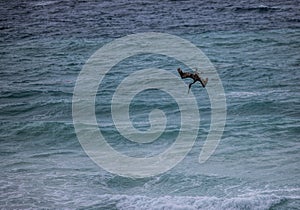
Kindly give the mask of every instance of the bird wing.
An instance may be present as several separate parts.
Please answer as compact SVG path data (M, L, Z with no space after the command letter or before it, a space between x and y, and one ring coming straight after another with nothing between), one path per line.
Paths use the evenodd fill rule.
M204 89L208 81L208 79L207 77L204 81L201 77L197 77L200 78L196 80L199 81L201 84Z
M182 79L187 78L193 78L193 74L192 74L188 72L183 72L179 67L177 70L180 75Z
M193 82L199 81L201 84L204 89L208 81L208 79L207 77L204 81L198 74L195 73L194 75L194 73L184 72L179 68L177 70L180 75L182 79L187 78L191 78L195 81Z

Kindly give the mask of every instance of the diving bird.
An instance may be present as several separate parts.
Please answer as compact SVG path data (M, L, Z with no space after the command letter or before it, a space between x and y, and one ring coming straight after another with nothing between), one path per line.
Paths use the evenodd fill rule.
M198 81L200 82L203 88L205 88L206 85L208 81L208 78L207 78L204 80L200 77L198 71L197 73L197 68L195 73L183 72L179 67L177 70L180 75L182 79L189 78L193 79L193 82L189 84L189 86L188 93L189 93L191 86Z

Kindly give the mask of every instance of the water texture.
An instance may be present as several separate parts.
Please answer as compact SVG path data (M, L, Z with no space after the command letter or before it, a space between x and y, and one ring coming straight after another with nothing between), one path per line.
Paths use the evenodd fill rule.
M212 1L146 1L54 1L0 1L0 167L0 209L300 209L299 135L300 129L300 4L294 0L282 1ZM193 85L192 90L198 101L201 123L196 143L184 160L171 170L157 176L138 179L122 177L105 171L93 162L83 150L76 136L72 118L72 98L76 79L87 59L98 49L116 38L139 32L160 32L176 35L189 41L201 49L215 66L224 86L227 104L227 118L223 137L215 152L207 162L198 164L198 155L209 131L211 113L208 95L199 85ZM175 74L178 67L187 68L181 63L168 57L144 54L121 61L106 76L105 82L99 86L96 102L96 115L99 126L110 145L123 154L141 157L157 155L169 147L177 136L180 123L179 107L171 96L159 90L145 90L135 96L130 106L130 115L133 125L142 131L150 127L148 117L152 109L160 108L167 117L166 130L162 136L151 144L139 145L129 141L120 135L114 126L110 111L110 103L115 89L125 77L137 70L152 67L165 69ZM187 94L187 89L182 92Z

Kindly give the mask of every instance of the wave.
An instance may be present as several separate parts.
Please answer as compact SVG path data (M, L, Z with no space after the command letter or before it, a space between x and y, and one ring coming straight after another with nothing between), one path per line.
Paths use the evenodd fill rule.
M90 208L110 208L123 210L128 209L181 209L212 209L210 210L219 209L269 209L284 208L288 203L292 203L300 197L298 196L283 196L277 195L273 193L267 195L258 193L252 195L246 194L234 197L222 198L211 196L166 196L156 197L136 195L128 196L130 195L116 195L106 194L100 196L101 204L95 204L91 206L84 206Z
M240 12L254 11L261 12L266 12L280 10L280 8L278 7L272 7L264 5L258 5L260 6L246 7L236 7L232 8L233 11Z
M34 90L30 89L27 90L23 88L12 90L4 90L0 91L0 98L5 99L14 99L30 97L34 97L47 94L50 96L58 96L62 97L63 96L67 97L68 96L72 96L72 94L74 93L61 90L45 90L39 89Z

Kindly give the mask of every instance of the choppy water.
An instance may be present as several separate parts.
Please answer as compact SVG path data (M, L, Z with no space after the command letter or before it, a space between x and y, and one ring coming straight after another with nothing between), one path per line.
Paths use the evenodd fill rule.
M159 3L150 1L60 1L13 1L0 3L1 54L0 85L0 165L0 208L7 209L75 209L268 209L300 209L299 137L300 131L300 55L300 10L298 1L163 1ZM135 33L152 31L174 34L190 41L206 54L215 66L223 83L227 102L227 121L222 139L212 157L202 165L198 163L199 152L208 133L211 113L209 99L205 90L194 85L192 91L198 99L201 123L197 140L192 150L183 161L170 171L150 178L135 179L122 177L107 172L96 165L86 154L77 140L72 119L72 97L76 79L86 60L99 48L116 38ZM96 108L97 119L112 146L127 154L146 156L160 153L172 143L178 131L178 108L175 102L169 95L153 90L141 92L131 103L132 122L143 130L149 127L147 115L153 108L161 108L170 119L166 132L159 141L139 149L119 136L109 114L111 97L118 83L133 71L151 66L166 69L175 74L179 63L162 57L146 55L120 63L111 73L103 86L106 91L98 94L96 101L100 103Z

